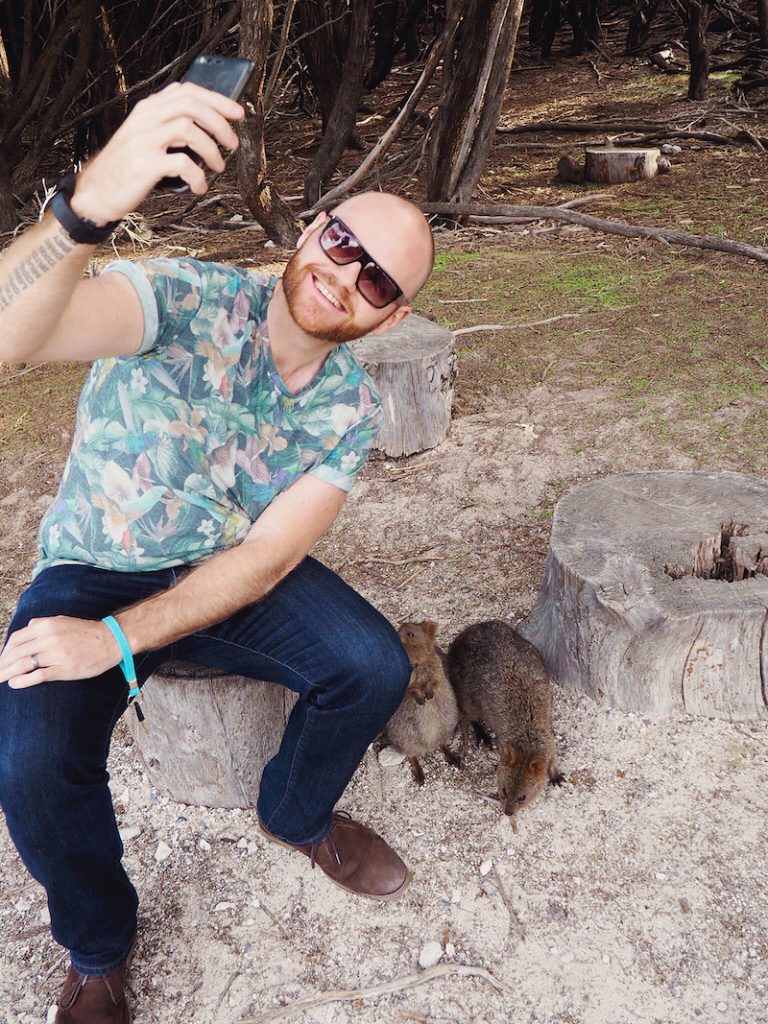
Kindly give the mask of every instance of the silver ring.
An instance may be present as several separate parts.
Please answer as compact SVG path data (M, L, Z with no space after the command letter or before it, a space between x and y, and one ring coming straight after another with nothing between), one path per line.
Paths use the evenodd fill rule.
M33 671L37 670L40 666L38 654L31 654L32 669Z

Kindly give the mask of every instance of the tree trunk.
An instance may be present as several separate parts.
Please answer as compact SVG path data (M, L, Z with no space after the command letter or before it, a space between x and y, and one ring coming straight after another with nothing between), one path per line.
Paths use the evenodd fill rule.
M301 231L300 226L290 209L267 178L267 165L263 133L264 116L263 93L272 28L273 12L272 0L247 0L243 4L240 28L240 55L254 61L255 67L248 89L248 99L254 108L252 113L246 105L246 116L240 131L241 142L237 156L237 170L238 188L252 215L264 228L270 239L280 245L293 247Z
M659 171L660 150L655 148L641 149L599 147L587 147L585 151L585 160L584 177L586 181L598 183L613 183L643 180L655 177Z
M653 21L662 0L638 0L629 23L625 48L627 54L635 53L644 45L650 34Z
M427 175L427 197L432 202L465 202L469 200L481 175L494 137L517 36L523 0L470 0L457 36L456 55L450 86L443 95L430 140Z
M450 425L454 385L457 373L454 337L452 333L415 314L411 314L403 323L380 336L369 334L352 345L353 353L370 375L383 399L384 421L375 443L376 448L391 457L401 457L435 447L445 439Z
M555 508L545 575L537 602L521 632L540 652L558 682L589 694L597 702L651 715L690 714L736 720L768 718L764 680L768 675L768 483L755 477L734 473L666 471L609 477L574 489Z
M344 72L321 143L306 177L304 193L306 205L311 206L319 199L323 186L334 172L355 127L355 117L362 92L367 55L368 35L374 0L356 0L352 10L347 47L344 62Z
M146 717L147 731L139 727L135 715L129 710L126 718L153 785L162 793L181 803L214 807L255 807L263 768L277 751L296 696L284 687L182 662L172 662L163 666L146 681L143 688L142 707Z
M395 40L398 0L386 0L386 2L376 9L376 24L378 28L375 38L375 47L373 63L365 82L365 88L371 90L383 82L390 73L394 60L407 41L413 37L415 26L424 4L424 0L407 0L400 30Z
M18 217L14 201L11 177L3 152L0 150L0 232L12 231L18 225Z
M761 48L768 50L768 0L757 0L758 6L759 40Z
M690 75L688 93L688 99L699 101L704 100L708 97L708 79L710 64L710 57L706 34L711 11L708 0L687 0L684 17L690 63Z
M320 109L323 129L324 131L331 115L342 76L342 67L336 47L336 39L333 29L333 22L336 16L334 0L300 0L297 12L302 38L299 45L305 60Z

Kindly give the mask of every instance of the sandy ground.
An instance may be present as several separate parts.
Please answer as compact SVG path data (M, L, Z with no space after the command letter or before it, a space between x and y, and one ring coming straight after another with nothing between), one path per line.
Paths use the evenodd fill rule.
M112 785L126 849L126 865L142 895L141 938L132 974L136 1024L266 1021L277 1007L333 989L354 989L410 978L408 986L387 995L330 1002L289 1018L309 1022L548 1024L663 1024L768 1023L768 918L765 868L768 758L767 725L680 718L657 720L597 706L586 697L555 687L555 724L565 781L522 817L516 834L492 804L478 797L494 787L495 753L476 750L461 773L436 755L425 759L426 785L417 791L406 764L383 769L370 751L340 805L377 829L400 851L414 871L414 881L402 901L381 906L343 893L300 857L262 841L252 812L185 807L153 792L124 723L118 727L111 756ZM372 460L320 554L393 619L434 617L443 644L471 621L527 613L537 593L547 542L550 502L583 477L655 466L692 469L691 461L673 450L648 456L635 423L611 415L610 397L596 389L566 393L542 384L513 402L491 394L484 414L458 418L440 448L401 462ZM0 830L0 1019L7 1024L42 1022L63 978L62 952L47 935L44 893L27 877L5 832ZM447 973L415 987L419 952L430 940L442 944L442 964L482 967L495 979ZM17 480L15 530L31 528L49 496L24 491L24 473ZM171 849L166 860L154 857L161 841Z

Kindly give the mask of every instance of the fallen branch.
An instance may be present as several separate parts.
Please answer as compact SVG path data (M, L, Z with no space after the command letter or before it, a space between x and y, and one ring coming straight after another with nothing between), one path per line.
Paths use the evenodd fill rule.
M451 218L481 216L507 216L517 223L523 218L531 221L549 219L578 224L596 231L630 237L648 238L670 244L724 252L768 263L768 249L720 237L694 235L667 228L656 228L597 218L558 206L426 203L419 206L425 213Z
M519 329L545 325L560 320L579 317L582 313L570 313L532 322L512 324L484 324L468 327L456 329L453 333L455 336L479 332L489 331Z
M258 1018L247 1018L242 1020L240 1024L267 1024L309 1009L333 1002L357 1000L404 990L422 985L441 977L453 975L478 977L486 981L499 992L507 991L508 987L501 982L488 970L480 966L457 964L440 964L435 967L382 984L350 990L333 990L313 996L306 997L271 1011Z
M509 916L509 931L512 931L513 925L517 928L520 941L525 941L525 928L513 905L509 896L503 884L495 863L492 861L492 869L495 881L503 901L507 909Z
M607 132L631 137L621 140L625 144L662 139L673 138L696 140L721 145L741 145L746 142L754 145L756 140L763 146L768 146L768 138L758 137L745 130L739 130L727 135L711 132L676 128L672 126L653 122L567 121L558 122L554 121L496 128L498 134L558 133Z

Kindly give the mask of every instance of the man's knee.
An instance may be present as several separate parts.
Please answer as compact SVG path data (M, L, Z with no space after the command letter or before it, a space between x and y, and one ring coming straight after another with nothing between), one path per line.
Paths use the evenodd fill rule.
M407 655L397 634L393 628L384 627L365 637L356 637L354 642L342 650L337 650L339 674L350 682L354 690L355 698L362 709L373 717L388 719L400 704L408 684L411 668Z
M62 769L54 750L46 744L36 744L30 735L17 732L9 736L4 734L3 720L0 716L0 805L6 813L31 821L39 816L55 797L55 791L62 777ZM7 701L21 697L21 691L4 695Z

